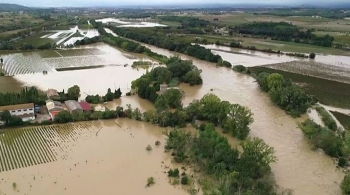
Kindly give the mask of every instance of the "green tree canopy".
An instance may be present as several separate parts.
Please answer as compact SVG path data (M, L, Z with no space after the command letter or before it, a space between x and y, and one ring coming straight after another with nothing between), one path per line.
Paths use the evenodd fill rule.
M164 98L167 99L168 102L170 107L173 108L178 108L176 109L182 108L182 94L180 90L178 89L170 89L166 91L163 95Z
M73 121L73 117L71 113L68 111L64 110L64 111L59 112L55 117L54 121L58 123L66 123L71 122Z
M341 187L340 185L343 195L350 195L350 176L348 173L344 178L342 182L341 183Z
M311 59L315 59L316 56L315 53L310 53L309 58Z
M76 100L80 97L80 87L76 85L72 86L71 88L69 88L67 93L68 97L68 98Z
M274 88L278 88L282 87L282 86L284 82L284 78L281 74L275 73L271 73L273 74L268 75L267 80L268 88L270 89Z

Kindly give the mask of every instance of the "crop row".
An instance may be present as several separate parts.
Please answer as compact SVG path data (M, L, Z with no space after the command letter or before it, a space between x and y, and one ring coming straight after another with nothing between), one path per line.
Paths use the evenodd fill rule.
M101 124L97 122L89 122L85 123L69 124L61 125L47 126L24 128L3 130L0 135L0 172L46 163L52 162L61 159L63 160L68 158L70 153L75 145L93 135Z

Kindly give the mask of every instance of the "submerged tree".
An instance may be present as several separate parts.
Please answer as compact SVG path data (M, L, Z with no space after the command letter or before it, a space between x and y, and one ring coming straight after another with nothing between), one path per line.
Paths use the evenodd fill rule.
M311 59L315 59L316 56L315 53L310 53L309 58Z

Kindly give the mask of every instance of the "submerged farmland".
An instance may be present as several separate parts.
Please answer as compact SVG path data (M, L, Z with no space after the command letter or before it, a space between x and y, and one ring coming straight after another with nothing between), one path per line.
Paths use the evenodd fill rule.
M134 61L143 60L143 56L135 56L128 53L122 52L112 47L105 44L95 44L95 45L80 47L75 49L59 50L52 50L21 53L11 54L2 56L4 63L3 67L4 73L8 76L47 72L49 73L69 69L82 69L99 67L106 66L122 66L126 64L131 65Z

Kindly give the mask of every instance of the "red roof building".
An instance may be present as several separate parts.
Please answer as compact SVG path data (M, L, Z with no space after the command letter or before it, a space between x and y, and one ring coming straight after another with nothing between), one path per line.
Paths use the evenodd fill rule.
M82 107L83 111L92 111L93 110L90 104L86 102L79 102L80 106Z
M49 112L49 114L52 120L53 121L58 113L62 112L60 111L53 111Z

